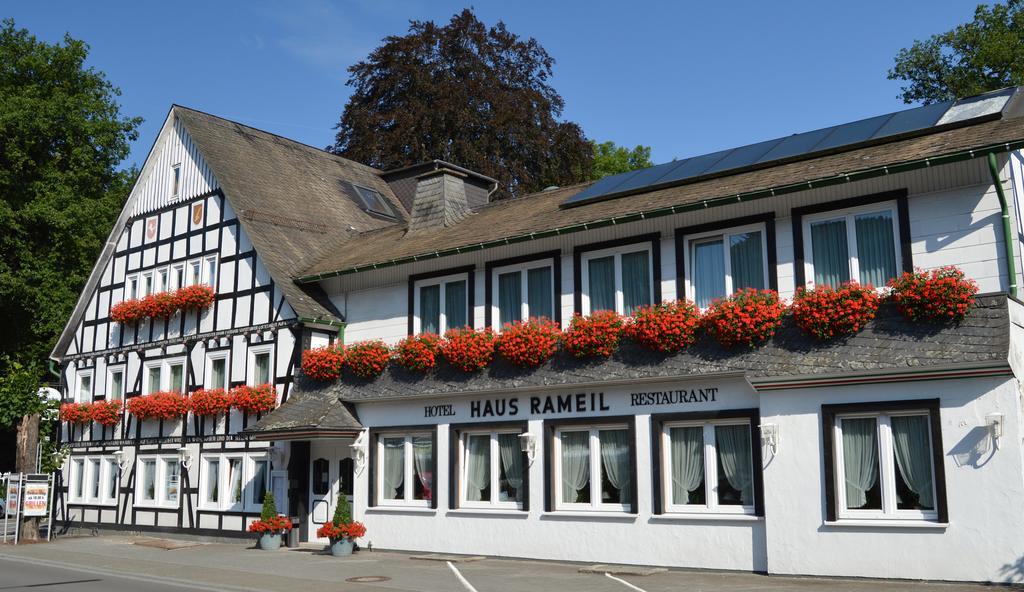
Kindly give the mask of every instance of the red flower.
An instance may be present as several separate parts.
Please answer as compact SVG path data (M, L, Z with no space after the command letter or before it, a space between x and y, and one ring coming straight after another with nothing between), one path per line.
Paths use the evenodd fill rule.
M590 357L610 357L618 348L624 326L624 321L622 316L612 311L598 311L587 317L575 315L570 322L570 327L563 333L563 342L566 349L577 358Z
M496 340L497 350L507 359L516 365L526 367L537 367L554 355L560 341L561 331L557 323L545 318L530 318L525 321L518 321L504 325L501 333Z
M367 379L379 376L384 370L391 356L391 351L383 341L376 340L355 343L347 347L345 358L345 366L356 376Z
M196 309L205 309L212 305L215 299L215 290L206 284L183 287L173 294L176 301L177 308L181 310Z
M59 417L61 421L73 424L88 424L91 420L91 404L87 403L67 403L61 405L59 412Z
M695 341L697 329L699 325L699 314L694 304L688 301L677 301L640 307L635 310L626 327L627 334L633 339L647 348L666 353L674 353L683 349Z
M277 404L277 394L275 389L270 383L257 386L240 385L230 390L231 405L235 408L245 413L260 413L269 411L275 408Z
M215 388L213 389L200 389L193 392L189 397L189 409L197 416L216 416L217 414L227 412L231 405L231 399L227 392L221 388Z
M411 371L425 372L434 368L437 363L437 356L441 339L438 335L431 333L426 333L407 337L401 340L394 349L396 363L400 366Z
M702 317L702 323L706 330L722 345L728 347L739 345L754 346L771 338L779 327L784 309L776 292L772 290L759 290L749 288L739 291L725 299L716 300Z
M341 347L323 346L304 351L302 357L301 366L304 373L315 380L326 382L336 380L341 374L345 359L345 352Z
M290 517L280 515L266 519L257 519L248 526L248 531L255 533L277 534L290 531L293 526Z
M365 536L366 532L366 528L364 524L360 522L352 522L344 524L335 524L331 521L321 526L317 531L317 536L331 539L332 541L345 538L352 539L356 539Z
M178 311L178 301L175 292L160 292L151 294L142 299L141 304L147 315L152 318L168 318L173 315Z
M132 323L146 317L145 312L141 305L141 301L134 299L128 299L111 306L110 317L112 321L123 324Z
M131 299L123 301L112 306L110 312L111 321L124 324L138 321L144 318L168 318L180 310L201 309L209 307L215 299L215 292L211 287L204 285L187 286L177 291L169 291L154 293L140 299Z
M126 401L126 407L129 412L141 421L152 419L159 419L170 420L186 414L189 410L188 399L185 395L172 391L161 391L150 394L131 398Z
M95 402L89 406L89 416L95 422L105 426L112 426L117 424L123 411L124 406L122 401L113 400L111 401L101 401Z
M848 282L836 289L829 286L819 286L811 290L798 288L792 307L795 322L803 330L822 340L828 340L833 338L858 332L875 316L879 303L879 296L871 286L861 286L855 282Z
M493 357L495 342L494 332L489 328L478 330L468 327L449 330L441 343L440 348L441 353L451 365L465 372L473 372L481 370L487 366Z
M966 316L978 290L977 284L973 280L965 278L963 271L953 266L948 266L928 271L917 270L913 273L907 272L889 282L892 292L891 297L900 312L911 320L942 321L950 321L959 322Z

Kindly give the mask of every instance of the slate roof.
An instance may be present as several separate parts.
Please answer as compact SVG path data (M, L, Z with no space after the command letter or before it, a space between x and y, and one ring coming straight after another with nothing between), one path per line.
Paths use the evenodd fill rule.
M422 398L461 394L485 394L544 387L568 387L620 380L712 376L741 373L754 383L761 379L825 376L862 373L891 372L966 365L1008 366L1010 332L1007 296L1001 295L980 296L967 318L960 325L937 325L910 322L890 304L884 304L876 317L863 331L846 339L824 344L802 332L788 316L774 339L762 346L738 351L723 348L706 336L677 355L660 355L624 341L621 350L606 361L582 361L562 353L535 371L518 369L497 355L494 363L481 373L469 375L445 365L426 375L391 366L381 377L370 381L348 378L327 384L314 382L297 373L296 393L315 393L325 401L341 400L358 403L404 398Z
M354 433L362 428L351 405L341 401L330 393L311 389L304 390L296 389L284 404L262 418L256 423L242 431L260 439L270 438L275 435L290 434L325 434Z

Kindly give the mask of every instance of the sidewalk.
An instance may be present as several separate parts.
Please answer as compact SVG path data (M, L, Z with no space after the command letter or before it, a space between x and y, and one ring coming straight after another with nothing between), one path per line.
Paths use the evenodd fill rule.
M270 552L251 550L251 544L201 544L169 550L132 544L138 538L125 536L98 537L61 538L51 544L0 546L0 557L42 565L61 566L103 575L128 574L157 584L174 582L206 589L303 592L322 590L397 592L456 592L467 590L445 561L412 560L408 554L388 552L362 552L346 559L320 554L314 547ZM771 590L810 592L839 591L857 592L906 591L911 592L992 591L991 586L893 581L793 578L740 573L671 571L648 576L619 575L617 580L601 574L580 573L581 565L536 561L487 559L453 564L461 574L478 592L546 591L569 592L654 592L715 590L729 592ZM381 576L389 579L376 583L346 582L350 577Z

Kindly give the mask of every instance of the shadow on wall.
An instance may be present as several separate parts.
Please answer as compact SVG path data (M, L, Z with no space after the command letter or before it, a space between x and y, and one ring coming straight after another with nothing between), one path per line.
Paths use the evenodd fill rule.
M1000 574L1004 576L1005 580L1016 583L1024 581L1024 556L1011 564L1007 564L1000 568Z
M963 438L950 449L948 455L952 457L958 467L970 466L977 469L982 467L988 463L994 455L995 450L991 438L989 429L985 426L975 426Z

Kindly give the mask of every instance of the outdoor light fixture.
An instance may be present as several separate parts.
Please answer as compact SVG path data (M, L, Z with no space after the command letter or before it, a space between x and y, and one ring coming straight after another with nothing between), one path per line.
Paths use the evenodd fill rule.
M350 446L355 472L360 473L365 466L367 458L367 448L368 450L366 432L364 429Z
M986 424L994 444L995 449L999 449L999 439L1003 436L1004 414L999 412L994 412L986 415Z
M118 450L113 452L114 458L118 466L118 468L122 470L126 468L127 462L124 456L124 450Z
M187 470L191 468L192 461L192 457L190 452L186 447L182 447L178 449L178 457L179 461L183 467Z
M779 442L779 426L776 424L759 424L762 445L768 448L773 456L777 454Z
M536 435L530 432L526 432L519 435L521 451L526 453L528 461L532 463L536 455L537 443Z

